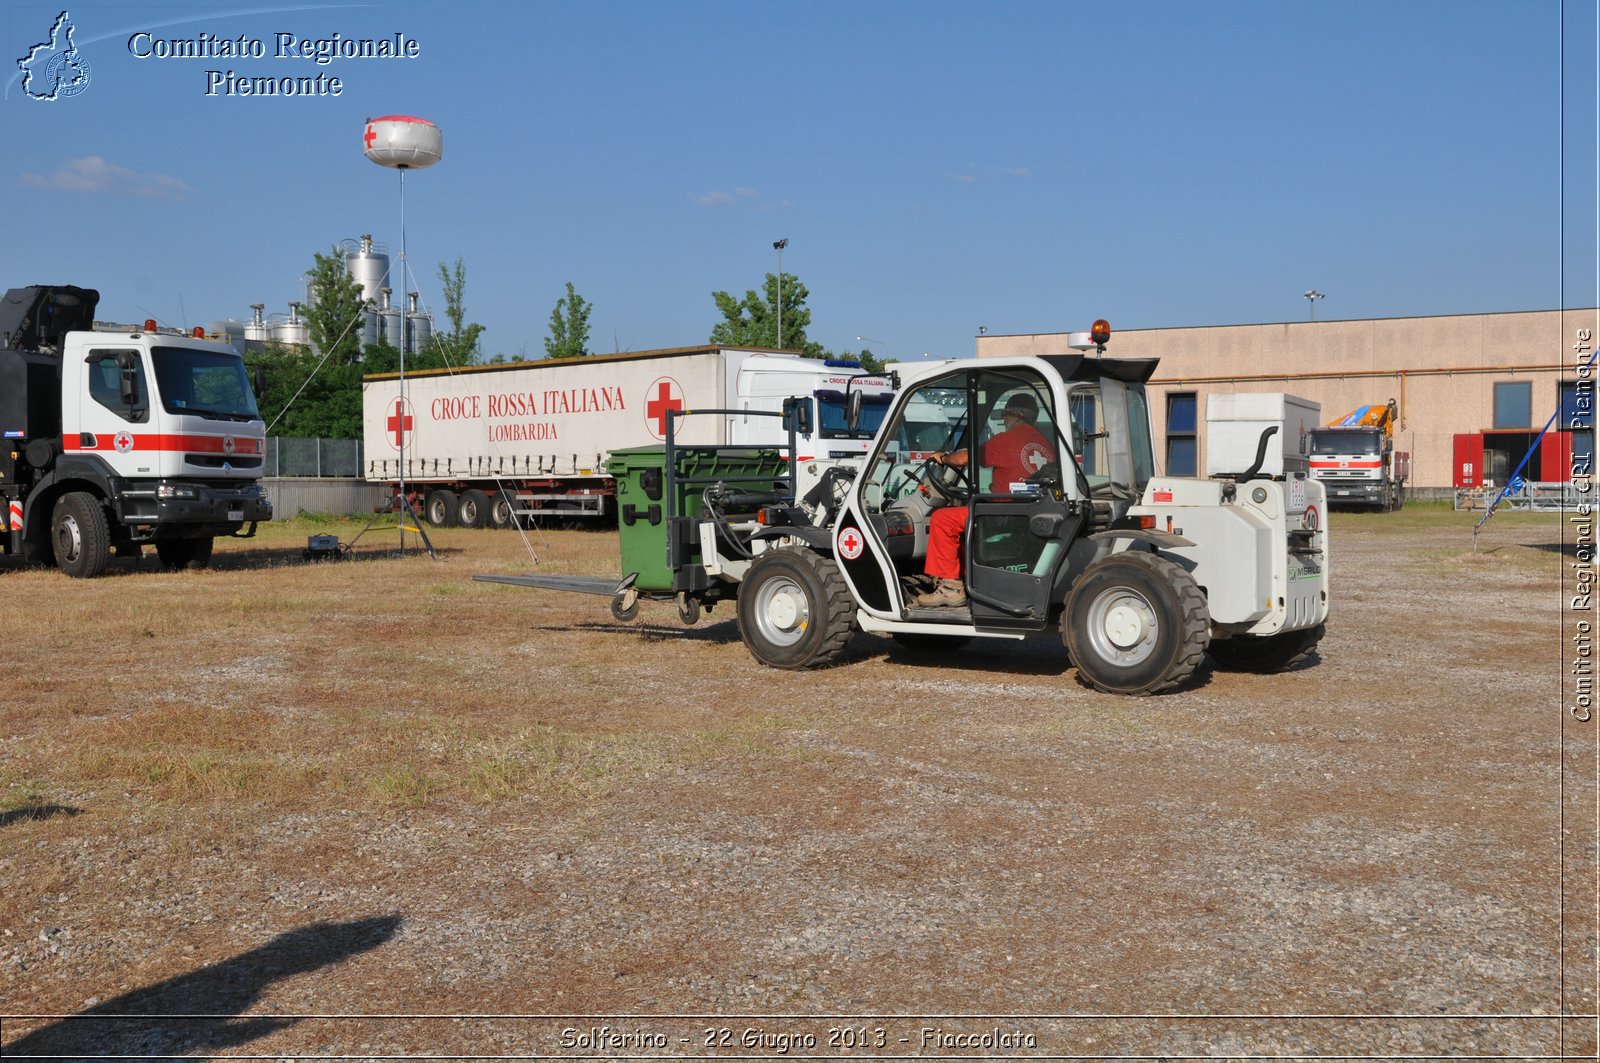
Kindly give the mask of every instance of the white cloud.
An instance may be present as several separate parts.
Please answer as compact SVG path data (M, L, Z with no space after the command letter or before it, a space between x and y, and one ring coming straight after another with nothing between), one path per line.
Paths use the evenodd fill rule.
M709 206L727 206L732 205L740 201L754 198L759 195L758 191L747 187L734 187L732 191L714 190L694 197L698 203Z
M63 192L124 195L145 198L184 200L192 189L180 179L158 174L146 174L109 163L99 155L70 160L47 176L24 172L19 179L24 186Z

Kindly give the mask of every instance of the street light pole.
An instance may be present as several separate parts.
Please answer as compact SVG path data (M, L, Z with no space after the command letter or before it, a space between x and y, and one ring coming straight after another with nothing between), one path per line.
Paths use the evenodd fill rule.
M1310 321L1315 322L1315 300L1325 298L1325 293L1312 289L1303 293L1303 297L1307 299L1310 310Z
M788 244L788 239L784 238L772 243L777 255L777 348L782 349L782 268L781 263L783 250Z

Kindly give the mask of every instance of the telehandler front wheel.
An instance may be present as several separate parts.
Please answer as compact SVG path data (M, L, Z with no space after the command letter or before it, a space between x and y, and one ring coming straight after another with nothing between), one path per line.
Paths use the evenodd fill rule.
M1062 618L1064 644L1081 677L1095 688L1109 693L1143 695L1170 690L1187 680L1202 661L1209 639L1209 621L1204 596L1188 571L1171 561L1143 551L1128 551L1107 556L1091 565L1072 586Z
M835 562L807 549L781 548L765 553L753 564L739 588L737 600L738 627L744 642L758 662L774 668L800 669L834 662L844 651L852 634L853 602Z

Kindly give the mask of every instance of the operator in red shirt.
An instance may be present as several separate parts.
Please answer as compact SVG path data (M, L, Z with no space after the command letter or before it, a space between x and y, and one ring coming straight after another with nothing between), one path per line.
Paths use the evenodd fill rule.
M1013 483L1021 483L1038 472L1043 466L1057 459L1052 443L1035 426L1039 411L1036 399L1028 392L1017 392L1006 403L1002 415L1006 428L979 446L978 465L993 470L990 493L1011 493ZM968 520L968 506L946 506L932 511L924 572L937 580L934 589L917 598L915 604L921 607L963 606L968 601L961 571L961 538ZM959 468L969 466L968 450L934 453L932 460L938 464Z

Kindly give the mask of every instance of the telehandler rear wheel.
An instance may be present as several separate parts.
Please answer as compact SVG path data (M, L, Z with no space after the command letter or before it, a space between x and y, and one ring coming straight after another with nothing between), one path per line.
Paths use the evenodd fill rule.
M1187 680L1202 661L1209 639L1209 621L1204 597L1188 572L1170 560L1142 551L1128 551L1107 556L1091 565L1073 585L1061 620L1066 648L1081 677L1096 688L1109 693L1144 695L1170 690Z
M765 553L753 564L738 590L737 612L740 635L754 657L761 663L774 668L799 669L834 662L842 654L852 634L853 602L835 562L810 550L785 547Z
M1312 628L1266 636L1238 636L1213 642L1209 645L1209 653L1218 667L1225 670L1269 674L1285 671L1306 659L1315 648L1325 633L1325 624Z

